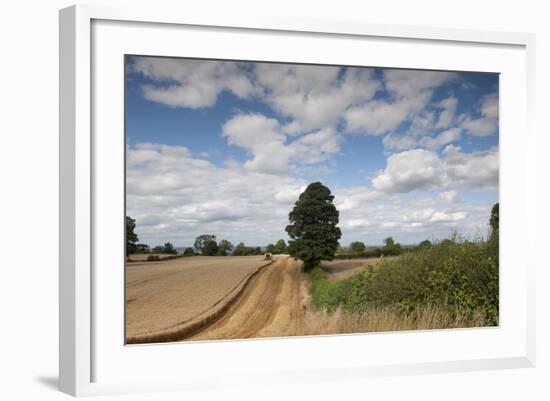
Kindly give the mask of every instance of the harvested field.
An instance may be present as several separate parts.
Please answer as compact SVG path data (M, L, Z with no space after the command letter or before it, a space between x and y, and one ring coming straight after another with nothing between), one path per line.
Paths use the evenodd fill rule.
M383 258L360 258L356 259L345 259L329 261L323 261L320 266L329 274L329 278L331 281L343 279L349 277L362 270L365 266L375 264L379 262ZM385 257L386 260L390 260L397 257Z
M263 256L235 257L208 257L198 256L165 261L129 264L126 268L126 338L128 343L169 341L181 338L183 333L200 326L213 316L222 312L224 307L241 291L248 278L270 261L263 261Z

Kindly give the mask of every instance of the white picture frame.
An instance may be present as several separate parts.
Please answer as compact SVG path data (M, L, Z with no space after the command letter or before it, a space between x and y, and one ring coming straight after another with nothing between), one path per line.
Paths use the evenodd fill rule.
M529 367L535 364L534 278L535 262L529 241L516 237L512 231L535 232L535 134L533 128L534 96L534 34L492 32L374 24L344 21L297 20L289 18L214 18L208 15L187 14L185 10L168 10L157 8L115 8L104 6L79 5L60 10L60 390L74 396L141 391L163 391L173 389L196 389L252 383L282 383L300 380L320 380L440 372ZM515 244L514 249L502 245L501 256L501 324L498 328L454 330L410 333L332 336L222 342L125 347L123 339L116 336L121 309L117 306L106 312L110 301L118 302L122 271L115 273L117 265L123 270L123 216L120 207L123 149L93 135L97 130L119 132L118 140L123 140L120 85L123 75L116 65L123 53L203 56L215 54L220 58L299 61L305 60L322 62L363 63L363 59L353 59L347 45L370 47L384 66L439 69L482 70L503 73L501 108L501 244ZM199 357L228 360L239 354L240 363L208 369L204 366L181 367L183 373L155 378L152 372L135 369L139 361L158 370L159 363L184 356L186 361L198 361ZM169 41L158 41L169 34L190 35L191 30L202 46L188 54ZM335 50L329 55L298 55L304 47L276 44L286 40ZM216 44L222 34L244 45L224 50ZM420 359L411 349L434 343L433 354ZM113 208L106 210L100 197L112 189L116 192ZM272 44L267 50L252 49L256 34ZM312 361L295 360L287 370L284 356L306 354ZM372 347L369 359L360 353L344 351ZM414 49L419 59L404 61L409 48ZM390 345L404 348L392 356L384 349ZM443 59L437 63L429 60L436 48ZM321 346L326 352L322 361L314 357ZM400 46L401 51L390 54L382 48ZM105 171L117 171L114 178L105 180ZM447 349L451 343L457 346L446 354L436 348ZM465 54L459 63L450 54ZM258 356L272 364L264 367ZM107 273L103 270L107 264L114 268ZM104 95L111 92L115 94L109 101ZM339 42L339 53L331 41ZM467 352L463 344L474 344Z

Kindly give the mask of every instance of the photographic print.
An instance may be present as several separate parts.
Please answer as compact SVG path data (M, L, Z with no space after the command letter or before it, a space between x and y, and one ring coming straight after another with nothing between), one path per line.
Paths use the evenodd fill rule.
M238 339L498 326L499 318L499 75L491 73L161 57L127 55L125 59L126 224L125 243L125 331L127 344Z

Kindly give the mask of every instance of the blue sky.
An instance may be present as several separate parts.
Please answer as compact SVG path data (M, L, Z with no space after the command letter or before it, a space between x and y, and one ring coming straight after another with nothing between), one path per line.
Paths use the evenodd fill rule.
M242 62L127 56L126 64L127 213L137 219L137 232L141 241L153 245L169 241L178 246L189 246L198 234L212 233L236 243L242 241L251 245L263 245L287 237L284 231L289 211L299 194L309 182L320 181L331 188L340 214L343 246L356 239L375 245L388 235L405 244L446 237L455 229L467 236L486 235L490 206L498 200L498 74Z

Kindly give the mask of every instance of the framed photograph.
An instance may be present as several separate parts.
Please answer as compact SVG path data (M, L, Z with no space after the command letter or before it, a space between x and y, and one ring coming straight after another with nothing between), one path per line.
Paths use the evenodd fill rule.
M533 244L528 235L536 224L534 139L531 125L534 95L534 39L533 35L340 22L269 19L231 20L146 9L117 9L101 6L74 6L60 11L60 387L63 392L79 395L195 389L263 383L276 383L535 366Z

